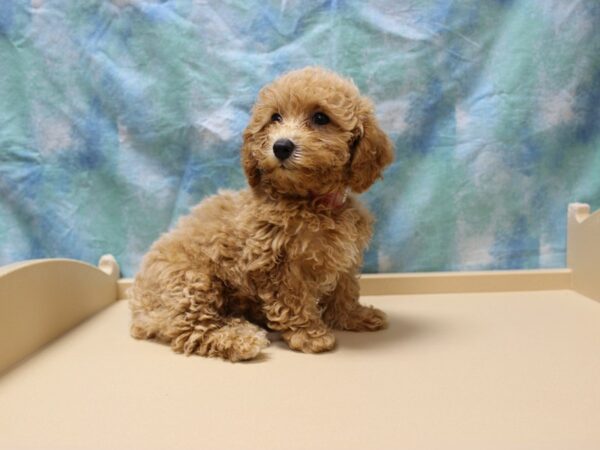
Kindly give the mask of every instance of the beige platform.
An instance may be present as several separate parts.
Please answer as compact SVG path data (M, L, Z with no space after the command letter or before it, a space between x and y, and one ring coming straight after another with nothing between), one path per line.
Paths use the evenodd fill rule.
M279 340L272 343L260 361L234 364L212 359L174 355L167 346L129 338L127 302L116 300L129 281L117 281L116 262L103 258L101 270L73 261L41 261L0 269L0 371L0 449L369 449L536 449L600 450L600 301L600 247L600 212L590 216L584 205L572 205L569 214L569 268L557 270L444 274L382 275L363 277L363 301L384 309L390 317L390 329L372 334L338 333L338 348L332 353L311 356L290 351ZM20 363L15 361L43 346Z

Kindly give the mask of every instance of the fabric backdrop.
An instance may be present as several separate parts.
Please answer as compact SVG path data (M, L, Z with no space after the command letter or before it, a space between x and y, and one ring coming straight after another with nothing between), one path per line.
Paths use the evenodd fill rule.
M566 204L576 200L600 208L600 3L596 0L396 0L273 1L5 0L0 2L0 263L43 257L71 257L95 263L102 253L114 253L126 277L134 274L147 247L194 204L221 188L241 188L246 184L239 163L240 136L259 88L282 72L307 65L322 65L347 75L375 101L379 119L396 144L396 161L379 184L363 197L379 220L375 237L366 257L365 272L561 267L565 262Z

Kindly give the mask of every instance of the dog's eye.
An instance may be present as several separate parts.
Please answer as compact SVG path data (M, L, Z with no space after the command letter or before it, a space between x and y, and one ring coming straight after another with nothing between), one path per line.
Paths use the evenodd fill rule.
M329 123L330 121L329 117L325 114L320 112L318 112L313 115L312 120L316 125L325 125Z
M282 122L282 116L278 113L274 113L271 117L271 121L274 122Z

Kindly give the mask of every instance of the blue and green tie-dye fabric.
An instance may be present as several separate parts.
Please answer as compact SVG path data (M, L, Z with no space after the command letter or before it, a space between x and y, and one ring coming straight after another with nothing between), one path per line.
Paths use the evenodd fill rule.
M194 204L221 188L241 188L246 184L239 166L240 137L259 87L289 69L318 63L352 77L363 92L374 98L381 123L396 143L396 161L384 178L364 198L378 218L376 234L365 260L365 271L417 271L552 267L565 265L566 204L577 200L600 208L600 3L596 0L559 0L283 1L3 0L0 4L0 263L39 257L72 257L95 263L102 253L114 253L127 277L133 275L150 244Z

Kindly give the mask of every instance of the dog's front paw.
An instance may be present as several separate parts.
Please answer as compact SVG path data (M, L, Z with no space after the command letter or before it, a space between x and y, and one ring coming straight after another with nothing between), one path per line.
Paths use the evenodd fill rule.
M318 328L316 329L300 329L292 331L287 331L282 333L282 337L291 349L308 353L317 353L327 351L333 349L335 345L335 337L333 333L326 328Z
M347 331L377 331L386 328L388 324L386 314L382 311L373 307L368 307L360 305L360 307L348 314L339 324L340 328Z

